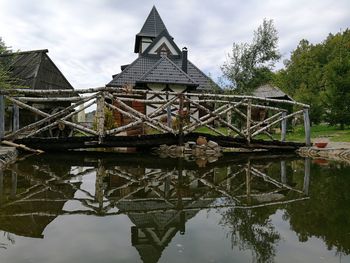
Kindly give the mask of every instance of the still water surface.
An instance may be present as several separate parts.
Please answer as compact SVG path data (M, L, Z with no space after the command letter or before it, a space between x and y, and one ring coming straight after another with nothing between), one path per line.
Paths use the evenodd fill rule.
M350 262L350 166L319 160L302 159L295 156L260 156L244 155L221 158L216 162L176 160L136 155L97 155L65 154L33 156L10 166L0 174L0 262L46 262L199 262Z

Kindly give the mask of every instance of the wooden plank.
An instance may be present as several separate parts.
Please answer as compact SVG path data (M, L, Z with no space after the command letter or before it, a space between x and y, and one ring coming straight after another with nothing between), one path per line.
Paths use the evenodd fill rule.
M304 111L302 110L295 112L285 116L286 117L281 117L281 118L275 121L260 129L253 133L252 136L253 137L266 130L270 127L278 123L284 119L287 119L291 117L302 113Z
M13 116L12 120L13 122L12 127L12 131L17 131L19 128L19 109L18 105L14 104L13 105Z
M99 141L101 142L105 134L105 99L103 94L101 94L101 95L97 97L96 116L97 131L99 135Z
M287 123L287 119L285 118L287 115L287 113L286 112L282 112L281 130L281 140L282 142L286 141Z
M252 113L251 108L252 110L251 105L251 99L249 99L247 103L248 104L247 107L247 112L246 117L247 115L246 128L246 138L248 142L249 145L251 138L251 128L250 130L251 124L251 116L252 118L251 113Z
M307 146L311 146L311 132L310 125L309 110L308 108L304 108L303 111L304 121L305 137L305 142Z

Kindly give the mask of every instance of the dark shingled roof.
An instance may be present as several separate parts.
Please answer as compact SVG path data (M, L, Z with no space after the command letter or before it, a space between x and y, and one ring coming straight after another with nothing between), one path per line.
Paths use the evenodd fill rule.
M164 56L155 63L137 82L150 83L174 84L178 84L195 86L199 85L192 80L188 74L187 74L166 56Z
M135 53L139 53L139 46L141 38L142 37L150 37L154 38L158 36L163 30L166 30L166 27L161 18L155 6L154 5L148 16L140 32L136 35L135 48Z
M156 37L165 29L166 29L166 27L161 18L155 6L154 5L144 24L141 30L137 35L139 36L143 36Z
M161 58L153 56L143 56L139 57L125 69L120 73L115 76L112 81L107 84L107 86L120 87L126 84L130 84L135 87L136 82L160 60ZM212 82L210 78L208 77L192 63L188 60L187 74L191 80L195 82L198 86L197 90L204 90L209 88ZM175 64L180 68L182 63L181 58L171 59L171 61Z
M129 65L122 66L122 72L113 75L113 80L108 83L107 86L112 87L121 87L124 85L131 85L135 87L137 83L152 83L175 84L184 84L188 86L197 86L196 91L207 91L211 89L214 82L205 74L192 63L188 59L187 68L187 73L182 71L182 53L167 30L156 8L155 9L154 5L144 24L140 32L136 35L135 52L139 52L141 37L148 37L152 39L152 43L144 50L134 62ZM170 54L167 59L161 58L160 55L153 54L149 54L150 50L155 46L162 37L165 37L174 48L178 54Z
M0 55L0 62L7 68L10 73L10 77L15 80L15 84L29 87L33 89L74 89L54 63L52 61L47 54L48 50L44 49L45 50L38 50L19 52L12 53L8 54L4 54Z

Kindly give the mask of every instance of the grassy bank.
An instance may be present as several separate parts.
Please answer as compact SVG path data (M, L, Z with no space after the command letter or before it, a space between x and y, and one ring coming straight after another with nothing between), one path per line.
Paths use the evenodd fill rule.
M341 130L337 127L324 125L315 125L311 127L311 132L312 140L319 138L327 138L331 141L336 142L350 142L350 127L346 128L348 129ZM305 135L303 126L298 126L293 129L295 130L287 132L287 141L304 141ZM214 132L205 127L201 127L196 130L198 132L208 133L211 134L215 134ZM227 135L227 130L223 128L217 128L222 132ZM274 139L280 139L280 134L273 134ZM255 138L262 139L268 138L264 135L260 135Z

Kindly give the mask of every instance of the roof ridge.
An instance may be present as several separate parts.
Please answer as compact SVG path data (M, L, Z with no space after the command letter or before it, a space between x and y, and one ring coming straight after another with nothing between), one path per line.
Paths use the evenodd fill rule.
M182 68L181 68L171 60L167 57L163 57L165 58L177 69L188 77L189 81L190 80L195 84L197 84L196 81L195 81L190 77L188 73L182 70Z
M139 80L142 80L144 78L155 68L163 61L165 57L161 57L155 64L140 77Z
M37 50L33 50L23 51L11 52L13 53L0 54L0 56L5 56L18 55L30 53L47 53L49 52L48 49L39 49Z
M195 81L185 72L177 65L170 59L166 56L162 57L148 70L148 71L143 74L141 78L139 78L139 81L142 81L155 69L164 61L166 61L172 65L174 70L176 70L186 77L188 81L189 81L193 84L197 85L199 84Z

